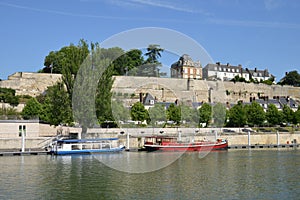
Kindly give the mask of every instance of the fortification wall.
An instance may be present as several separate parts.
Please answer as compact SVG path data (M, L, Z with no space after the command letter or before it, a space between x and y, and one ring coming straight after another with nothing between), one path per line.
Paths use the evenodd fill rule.
M217 81L193 80L182 79L164 78L140 77L133 77L129 76L123 77L116 76L113 87L113 91L121 93L128 93L137 95L141 92L145 93L147 92L158 99L158 101L162 101L173 102L176 98L184 101L186 100L196 102L208 102L210 98L212 102L224 102L235 103L239 100L242 100L246 102L250 102L250 97L258 99L261 96L268 96L270 100L275 96L288 96L296 100L300 101L300 87L272 85L248 83Z
M17 72L7 78L9 79L7 80L0 81L0 87L7 88L11 88L15 90L16 90L16 95L24 95L37 96L42 93L46 90L48 86L50 86L54 85L57 81L61 80L61 74L57 74L37 73L21 72Z
M149 93L159 101L174 102L177 98L183 101L200 102L208 102L210 98L212 102L224 102L235 103L239 100L243 100L249 103L250 97L268 96L269 98L273 98L273 96L288 96L297 100L300 101L300 87L274 85L270 86L265 84L222 82L224 81L208 81L202 80L167 78L145 77L123 76L116 76L113 88L114 93L126 94L130 97L133 93L137 101L138 99L139 93ZM61 80L61 74L34 73L24 72L18 72L10 76L9 75L8 80L0 81L0 87L16 89L17 95L25 95L36 96L42 93L50 86Z

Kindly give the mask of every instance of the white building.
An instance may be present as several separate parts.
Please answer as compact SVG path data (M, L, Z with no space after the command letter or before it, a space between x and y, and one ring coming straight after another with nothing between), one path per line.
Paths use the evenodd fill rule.
M217 64L207 64L203 69L203 79L212 80L216 80L229 81L235 77L236 76L242 77L243 78L247 81L251 80L252 79L258 81L258 82L267 80L273 77L274 79L273 75L270 74L267 69L263 70L257 70L257 67L253 70L249 70L248 68L244 69L243 70L242 65L234 66L229 64L228 62L225 66L225 64L220 64L220 62L215 63Z
M226 65L222 64L220 64L220 62L215 63L217 64L207 64L203 69L203 79L213 80L217 80L228 81L232 79L236 76L242 77L242 66L240 65L236 66L230 65L228 62Z

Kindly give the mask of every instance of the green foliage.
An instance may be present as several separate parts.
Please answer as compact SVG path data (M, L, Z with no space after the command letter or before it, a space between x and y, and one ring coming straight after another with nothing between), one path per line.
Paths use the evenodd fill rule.
M197 110L189 106L183 105L181 107L180 105L181 113L181 119L182 121L186 121L188 123L192 125L197 125L199 121L199 116Z
M293 110L289 107L290 106L284 105L282 109L282 116L283 116L282 120L283 118L282 122L287 123L293 123L294 118L294 114Z
M167 119L171 121L174 121L176 125L179 125L181 120L181 110L179 106L177 106L174 103L170 104L170 105L167 110Z
M143 122L145 120L149 121L149 115L148 111L147 111L142 103L138 102L136 102L132 107L130 112L132 120L136 121L140 121Z
M39 117L41 112L42 112L42 105L35 99L37 98L31 98L31 99L27 101L26 105L23 109L21 113L22 117L25 119L30 119L34 118Z
M165 122L167 121L166 112L164 105L159 104L155 104L154 107L150 108L149 107L148 113L149 111L149 115L151 122L150 120L151 125L155 125L155 123L159 121L163 121Z
M135 75L137 72L137 67L141 66L144 62L143 56L142 55L142 51L137 49L134 49L124 53L122 49L120 49L120 54L123 54L114 60L112 64L114 69L114 75Z
M160 77L159 69L162 65L158 60L161 56L161 52L163 52L163 49L159 47L161 46L154 44L152 44L148 46L147 51L144 55L148 57L144 63L138 67L137 71L137 75L140 76Z
M240 75L236 75L233 79L230 80L235 83L236 82L247 82L245 78L241 77L238 76Z
M114 121L121 121L125 122L129 120L130 120L130 111L129 109L124 107L122 102L118 100L114 101L111 102L112 107L112 111L114 119Z
M5 103L9 103L12 106L17 106L19 103L19 96L15 96L15 90L10 88L0 88L0 101Z
M207 126L208 126L212 118L212 108L208 103L204 103L198 110L199 116L199 123L205 123L207 128Z
M223 127L224 123L225 123L226 115L226 108L223 104L219 103L216 104L216 105L212 107L213 115L213 120L214 118L213 122L216 127Z
M298 87L300 87L300 74L297 74L299 73L295 70L293 71L292 71L286 74L287 75L283 78L282 79L279 83L279 84L284 85L290 85Z
M260 126L264 123L265 119L265 113L263 108L255 101L253 101L250 105L246 107L247 120L248 124L248 125L252 126L256 125Z
M0 108L0 118L1 120L14 119L20 119L20 114L19 111L18 113L16 109L12 108Z
M300 106L296 112L294 112L294 116L293 123L295 124L299 124L300 122Z
M229 120L227 126L238 127L244 126L246 124L247 120L246 112L242 103L241 102L237 102L239 103L235 105L229 110L228 116Z
M40 118L41 120L49 123L56 126L60 124L66 124L71 125L73 122L71 104L70 99L67 92L66 92L64 88L64 84L60 82L53 86L49 87L46 91L46 95L44 101L42 105L42 110L40 114Z
M282 115L281 114L278 110L276 106L273 104L269 104L266 112L266 118L269 124L274 126L275 125L279 125L282 119Z

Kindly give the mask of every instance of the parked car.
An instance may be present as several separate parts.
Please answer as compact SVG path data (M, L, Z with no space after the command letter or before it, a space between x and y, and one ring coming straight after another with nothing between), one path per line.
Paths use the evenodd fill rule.
M234 133L236 131L229 129L223 129L223 132L226 133Z
M242 132L256 132L251 129L244 128L243 127Z

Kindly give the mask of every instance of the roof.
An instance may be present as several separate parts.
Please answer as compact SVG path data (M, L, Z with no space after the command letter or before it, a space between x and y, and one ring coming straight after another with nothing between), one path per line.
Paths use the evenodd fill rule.
M204 68L205 70L214 71L220 71L219 68L226 69L242 69L242 66L240 65L236 66L228 64L230 63L224 64L219 64L221 63L212 64L211 63L207 64ZM241 72L240 70L239 72Z
M57 140L57 142L62 143L90 143L94 142L105 141L118 140L118 138L97 138L95 139L71 139L61 140Z
M202 67L200 61L193 61L191 57L187 54L183 54L179 59L179 60L171 65L171 68L173 68L185 66L198 67Z

